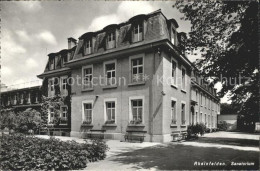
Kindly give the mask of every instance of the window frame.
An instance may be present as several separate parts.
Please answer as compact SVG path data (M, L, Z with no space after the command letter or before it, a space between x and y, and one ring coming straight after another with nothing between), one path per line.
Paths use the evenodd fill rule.
M85 104L91 104L92 109L91 110L91 123L89 124L93 124L94 117L93 119L94 114L93 116L94 110L94 104L93 106L94 102L93 100L85 100L83 101L82 102L82 124L85 120L86 122L85 117Z
M187 109L186 102L185 101L181 101L181 125L185 125L187 123L186 120L186 114L187 112L186 107ZM184 106L184 115L183 114L183 104ZM183 119L183 115L184 117Z
M111 49L116 48L116 31L111 32L107 33L107 42L106 40L107 44L107 49ZM112 45L112 42L114 42L113 47L108 46L110 45L109 43L111 42ZM110 39L112 40L109 40Z
M171 57L171 81L171 85L177 88L178 86L177 87L178 83L178 78L177 80L178 74L178 61L173 57ZM173 63L174 61L176 65L175 72L175 77L172 76L173 74Z
M84 45L85 49L85 55L89 55L93 53L92 52L93 48L92 49L93 45L92 37L85 40L85 47Z
M171 124L177 125L178 120L177 109L177 99L173 97L171 97ZM175 107L174 108L175 112L174 115L173 115L173 111L172 102L175 102ZM173 117L175 114L175 119L174 121L174 117ZM175 123L173 122L175 121Z
M132 83L139 83L144 81L144 76L145 70L144 72L145 67L144 58L145 55L143 53L141 54L134 55L129 57L129 71L130 69L129 76L129 82ZM143 72L141 76L143 78L141 78L137 81L133 81L133 69L132 65L133 67L132 62L133 60L137 60L138 58L142 58L142 70ZM138 71L139 67L138 66L137 69L138 67L137 71L140 72ZM139 72L138 74L140 75Z
M181 90L185 92L186 92L187 82L186 83L187 79L187 70L182 64L181 69ZM184 79L184 88L183 85L183 70L185 70Z
M144 39L144 22L143 21L141 22L135 23L133 27L132 34L132 40L133 38L132 42L135 42L133 43L138 42L145 40ZM135 37L136 33L135 34L136 27L137 25L138 34L137 32L137 37L138 37L136 41ZM142 27L141 31L143 32L140 32L140 26L142 26L141 29ZM142 36L141 40L140 38L140 33Z
M115 124L117 123L117 98L105 98L104 101L104 122L105 124L107 120L108 122L107 109L107 103L112 102L116 103L115 104L115 109L114 107L115 111L115 117L114 115L115 119L114 125Z
M93 71L93 64L91 65L83 66L82 69L82 88L83 92L84 90L93 89L93 74L94 76ZM85 76L85 70L87 69L91 69L92 73L91 71L91 74L87 74L92 76L92 77L91 81L88 81L92 84L91 85L90 87L86 87L86 89L84 84Z
M142 124L143 124L145 123L144 119L145 109L144 107L145 103L145 97L143 96L132 96L130 97L129 98L129 105L128 103L129 107L129 123L133 120L133 116L132 105L132 101L135 100L142 100Z
M117 75L117 60L115 59L116 60L112 60L103 62L103 68L104 72L105 84L107 86L112 86L117 84L117 79L116 81ZM107 73L107 71L106 66L110 64L114 64L115 66L115 70L114 68L115 75L114 80L115 78L115 83L113 84L108 84ZM111 78L113 78L112 76Z

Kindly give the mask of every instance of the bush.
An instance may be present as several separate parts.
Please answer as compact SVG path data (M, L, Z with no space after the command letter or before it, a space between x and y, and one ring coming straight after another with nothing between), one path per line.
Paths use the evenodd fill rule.
M200 124L193 125L193 124L188 126L187 133L188 134L187 137L189 139L195 136L196 137L197 137L199 133L201 136L204 135L204 134L206 130L206 126L202 123L198 123Z
M218 130L222 131L226 131L228 127L227 123L224 121L222 123L217 125L218 129Z
M95 140L87 142L80 144L74 141L70 141L64 142L54 138L46 139L42 139L34 137L30 137L20 134L13 135L4 135L1 140L0 159L0 170L54 170L59 170L78 169L85 168L89 160L91 162L104 159L106 156L106 152L108 148L104 141L99 140Z

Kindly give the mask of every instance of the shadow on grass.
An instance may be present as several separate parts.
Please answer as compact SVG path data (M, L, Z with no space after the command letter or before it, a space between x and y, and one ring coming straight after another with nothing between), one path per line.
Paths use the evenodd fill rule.
M132 169L149 169L153 168L162 170L197 169L195 170L208 169L245 169L259 169L259 162L258 160L259 156L258 152L248 152L226 148L222 148L220 149L212 147L199 147L189 146L178 144L169 143L167 144L154 146L136 150L116 155L108 160L110 160L122 164L132 164L136 166ZM194 166L194 162L219 162L226 164L223 166ZM232 162L252 162L255 164L252 166L231 166Z
M246 139L230 138L224 138L216 137L218 138L212 137L201 137L195 141L197 142L208 143L212 143L226 145L233 145L240 146L255 147L259 147L259 141L257 140Z

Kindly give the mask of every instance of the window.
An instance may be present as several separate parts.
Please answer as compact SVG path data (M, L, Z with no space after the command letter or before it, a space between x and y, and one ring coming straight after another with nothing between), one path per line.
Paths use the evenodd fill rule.
M54 119L54 109L52 108L48 109L50 110L49 121L50 124L52 124Z
M206 109L207 98L205 94L204 99L205 97L204 101L204 105Z
M202 122L202 116L203 116L201 111L200 116L200 122Z
M136 82L143 81L143 58L136 58L131 60L132 72L132 82Z
M115 47L115 33L109 33L107 39L107 49L110 49Z
M171 39L172 44L175 45L175 38L176 32L173 28L172 30L172 34Z
M109 121L113 123L115 123L115 102L113 101L109 101L111 102L106 102L106 113L107 121Z
M67 119L68 115L67 116L68 110L66 106L64 107L62 107L62 117Z
M23 104L24 98L24 96L22 92L20 95L20 103Z
M86 54L91 54L92 52L92 43L90 39L86 41Z
M138 121L142 122L143 108L143 100L141 99L135 99L137 100L133 100L131 101L132 111L132 115L133 121Z
M143 39L143 25L142 24L138 24L134 26L133 41L134 42L142 41Z
M196 91L196 98L197 104L199 101L199 95L197 89Z
M172 71L172 84L176 86L177 84L177 61L176 61L172 59L171 61Z
M202 102L203 98L203 94L201 92L200 98L200 102L201 106L203 106Z
M205 113L205 117L204 120L206 126L207 124L207 115Z
M112 85L116 84L116 64L114 63L107 63L109 64L105 64L105 73L106 81L106 85Z
M84 121L89 124L92 123L92 103L85 103L84 106L84 114L83 123Z
M93 74L92 72L93 68L91 67L84 67L83 70L83 89L92 88L93 86L92 82Z
M212 125L211 124L210 119L210 115L208 115L208 126Z
M195 122L198 123L198 112L196 110L195 117Z
M38 93L36 91L35 96L35 103L38 103Z
M67 90L67 79L66 78L62 78L62 88L63 90Z
M14 105L18 104L17 103L17 95L15 93L14 98Z
M176 124L177 122L176 106L176 101L172 100L171 101L171 112L172 124Z
M208 99L208 109L210 109L211 101L211 99Z
M186 121L185 118L185 105L183 102L181 105L181 116L182 120L181 118L182 122L182 125L184 125Z
M68 63L68 55L64 56L63 57L63 66L67 61Z
M50 81L50 91L54 91L54 80L52 78Z
M182 90L186 90L186 86L185 84L186 82L186 77L185 79L186 75L186 71L183 67L182 70Z
M49 69L52 70L54 69L54 59L53 58L49 58Z

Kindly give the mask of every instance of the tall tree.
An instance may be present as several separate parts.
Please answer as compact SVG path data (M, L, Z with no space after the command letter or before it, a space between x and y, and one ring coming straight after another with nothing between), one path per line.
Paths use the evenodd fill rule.
M189 52L195 51L199 51L202 58L194 63L201 69L202 74L206 77L211 77L215 83L220 82L222 83L222 88L219 94L222 98L228 91L231 95L231 99L233 104L241 106L239 113L247 118L248 122L254 122L259 121L259 70L258 47L258 3L257 1L213 1L209 0L205 1L191 1L177 0L173 7L177 8L184 16L182 19L190 21L192 25L186 43L186 47Z

